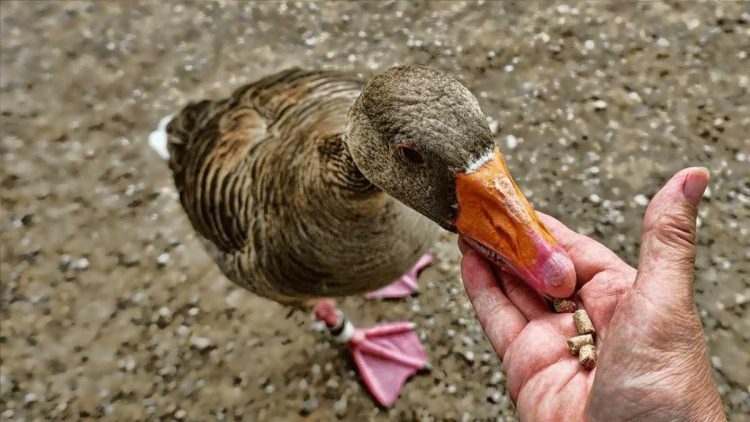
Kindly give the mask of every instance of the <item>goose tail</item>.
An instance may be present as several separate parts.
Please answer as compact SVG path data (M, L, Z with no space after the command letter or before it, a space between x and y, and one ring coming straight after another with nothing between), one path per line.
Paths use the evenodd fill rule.
M168 148L168 140L167 127L173 118L173 115L169 115L162 118L159 123L157 128L151 132L148 139L150 147L164 160L168 160L170 156Z

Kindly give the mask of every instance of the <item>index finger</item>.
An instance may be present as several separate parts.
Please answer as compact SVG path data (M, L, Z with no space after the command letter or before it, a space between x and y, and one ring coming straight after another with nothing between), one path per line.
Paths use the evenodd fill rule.
M527 320L519 310L502 291L488 262L477 252L469 249L463 257L461 266L463 283L468 296L472 304L478 319L485 333L498 356L503 357L508 347L527 324Z
M540 212L536 213L557 241L568 253L574 265L579 284L583 284L589 281L597 274L607 270L613 270L623 272L632 268L620 259L614 252L595 240L571 230L555 218Z

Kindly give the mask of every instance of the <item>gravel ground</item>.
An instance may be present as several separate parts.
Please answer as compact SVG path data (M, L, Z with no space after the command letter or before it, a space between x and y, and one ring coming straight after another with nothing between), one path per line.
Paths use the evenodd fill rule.
M316 332L311 317L244 293L224 279L201 248L179 206L166 165L147 147L146 137L160 119L191 100L225 95L241 84L291 65L352 70L368 75L399 63L424 63L458 76L478 97L519 182L534 205L609 246L631 263L636 262L641 218L649 198L671 174L688 165L704 165L712 171L711 187L700 213L696 298L705 325L715 377L731 420L748 420L750 384L750 239L750 93L750 8L747 3L448 3L360 3L356 4L107 2L2 2L0 90L2 217L2 313L0 395L2 420L88 419L135 420L166 418L189 420L392 419L516 419L498 363L475 321L458 278L458 253L447 233L436 247L440 261L422 274L422 295L400 302L367 302L355 297L344 302L352 319L363 324L399 318L413 318L425 339L434 370L411 380L394 409L378 408L360 385L344 350Z

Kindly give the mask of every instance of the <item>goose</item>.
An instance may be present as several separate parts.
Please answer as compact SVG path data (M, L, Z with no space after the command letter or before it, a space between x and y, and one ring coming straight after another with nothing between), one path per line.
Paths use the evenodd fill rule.
M261 296L293 307L316 302L315 315L345 341L371 339L362 349L381 360L389 357L408 370L378 384L378 371L371 371L361 353L355 357L367 385L381 404L392 404L404 379L421 365L424 351L410 339L377 343L377 337L407 335L411 325L400 323L365 331L353 329L331 298L381 291L383 296L409 294L418 271L432 260L427 252L442 228L460 234L466 242L499 267L519 277L543 296L561 298L573 294L576 275L569 257L550 235L512 178L476 98L458 80L430 67L409 65L390 68L366 81L351 73L290 68L240 87L229 98L191 103L175 115L164 119L150 142L168 161L182 206L209 254L229 280ZM398 348L400 343L416 349L417 361Z

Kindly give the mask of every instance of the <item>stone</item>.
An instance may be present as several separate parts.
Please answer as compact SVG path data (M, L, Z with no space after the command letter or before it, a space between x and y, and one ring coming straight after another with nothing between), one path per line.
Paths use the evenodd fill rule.
M307 416L313 413L318 407L318 399L313 396L304 401L303 405L299 412L300 416Z

